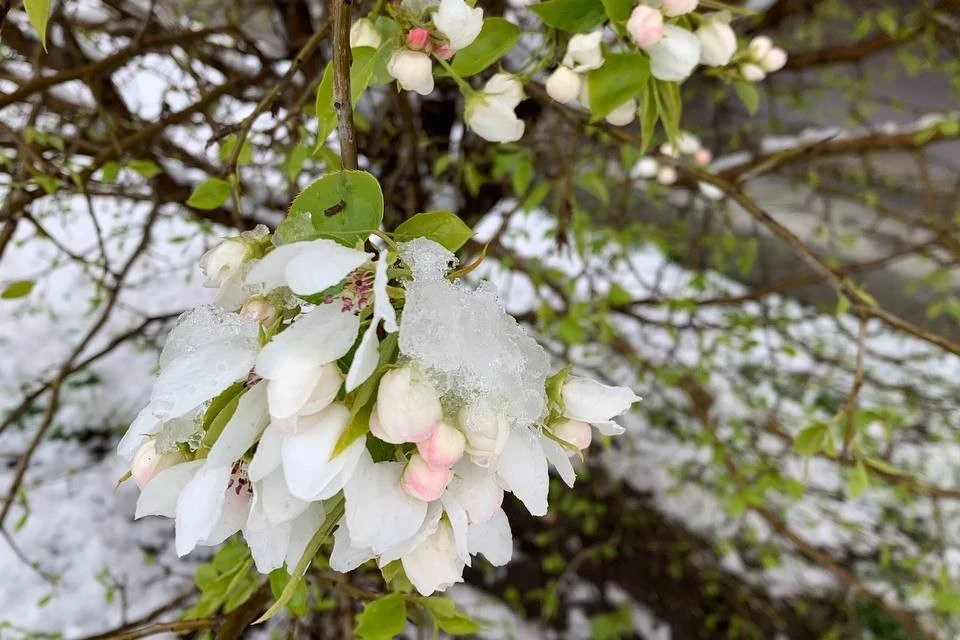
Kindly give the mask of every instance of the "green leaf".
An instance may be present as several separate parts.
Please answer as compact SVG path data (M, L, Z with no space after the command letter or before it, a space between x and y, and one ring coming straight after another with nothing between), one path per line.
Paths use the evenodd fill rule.
M655 95L658 105L661 121L668 138L671 142L678 137L680 130L680 123L682 112L682 105L678 83L655 80L654 85L656 89Z
M400 634L406 626L406 604L402 593L393 593L366 604L362 612L357 615L357 624L354 633L363 640L388 640Z
M463 246L474 234L473 230L468 226L456 215L448 211L433 211L415 215L398 226L393 235L396 242L405 242L420 237L425 237L438 243L453 253Z
M590 71L587 75L587 83L590 108L593 119L600 119L627 101L646 89L650 75L649 58L644 54L633 52L630 53L610 54L600 68Z
M31 280L20 280L10 283L0 294L0 299L16 299L29 295L35 285L35 281Z
M396 38L394 37L398 30L398 27L395 21L385 16L381 16L376 19L375 24L383 39L383 42L377 50L377 57L374 71L370 82L371 86L377 86L394 82L394 78L390 74L387 68L387 64L392 54L396 48Z
M361 407L351 415L348 423L335 444L334 448L330 455L330 459L332 460L344 451L359 438L369 432L369 426L373 405L369 404Z
M224 204L228 199L230 192L230 183L224 180L217 178L209 178L196 187L188 199L186 204L197 209L206 210L214 209Z
M815 423L801 431L796 437L794 441L793 448L795 452L801 455L813 455L821 451L828 445L827 441L832 438L827 423Z
M476 633L480 629L480 625L464 612L456 609L456 604L451 598L443 596L430 596L419 601L430 611L442 631L451 635L463 635Z
M462 77L467 77L480 72L497 61L513 48L519 40L521 32L518 26L502 18L493 17L485 20L481 31L473 43L456 53L451 66L454 72Z
M303 616L307 614L309 609L308 604L308 597L306 583L301 581L297 587L294 596L287 602L286 607L293 614L299 616ZM281 567L272 571L269 575L269 581L271 592L275 599L279 597L290 580L290 577L285 568Z
M734 87L738 96L750 115L754 115L758 111L760 103L760 95L758 89L752 84L744 82L735 82Z
M47 26L49 19L51 8L51 0L24 0L24 7L31 25L35 28L40 38L43 49L47 52L46 40Z
M606 18L606 11L602 0L550 0L530 6L546 25L571 33L588 32L603 23Z
M221 161L225 162L228 161L233 153L237 143L237 134L230 134L220 145L218 155ZM253 154L252 147L249 140L245 138L237 158L237 163L239 167L250 163L253 159Z
M150 179L162 172L162 168L154 161L148 159L144 160L132 160L127 162L127 166L134 171L146 179Z
M324 175L306 188L292 202L287 218L277 227L282 243L327 236L351 248L359 240L365 239L374 230L378 229L382 219L384 206L383 196L378 181L368 172L353 170L344 170ZM308 220L312 223L309 228L303 223Z
M211 404L204 416L204 426L205 432L202 443L202 449L209 450L217 440L232 417L245 390L245 385L241 383L234 383L218 396ZM212 413L213 409L217 413Z
M102 183L109 184L113 183L119 175L120 165L117 161L109 161L102 165L100 175L100 180Z
M618 283L614 282L611 286L606 298L612 306L625 306L633 300L633 295Z
M655 95L655 88L652 83L648 83L647 87L641 91L640 95L639 116L641 135L641 153L646 151L649 147L652 141L656 125L659 119L659 105Z
M607 15L612 22L622 23L627 21L630 15L634 5L633 0L602 0Z
M858 459L856 464L851 472L848 480L847 491L850 498L857 498L863 493L868 486L869 480L866 469L862 461Z
M334 104L334 88L332 63L328 63L316 93L315 110L318 120L316 150L322 146L326 139L337 127L337 114ZM359 47L352 50L352 62L350 71L351 91L351 106L355 106L363 93L369 86L372 80L377 64L378 51L370 47Z
M866 462L867 466L880 472L891 475L906 476L910 475L906 471L898 468L880 459L867 457Z
M305 161L310 155L310 148L301 143L295 146L290 152L290 154L285 164L285 171L289 180L294 181L300 173Z

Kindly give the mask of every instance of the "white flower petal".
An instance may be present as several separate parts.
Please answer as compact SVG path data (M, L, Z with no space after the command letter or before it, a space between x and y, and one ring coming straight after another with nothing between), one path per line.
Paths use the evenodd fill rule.
M399 329L396 320L396 311L391 302L387 291L388 277L388 265L387 251L382 251L376 263L374 285L373 284L374 300L374 317L382 318L384 330L389 333L395 332Z
M131 461L143 442L146 436L156 434L162 424L161 420L153 414L149 406L140 410L140 411L119 443L117 449L117 455L127 460Z
M334 545L329 560L330 567L338 572L345 573L353 570L374 557L373 551L366 547L354 547L348 527L344 518L334 533Z
M197 544L208 537L213 531L222 513L231 472L230 466L209 467L203 466L184 488L177 501L175 534L177 555L181 557L193 550ZM160 473L154 481L160 478Z
M512 557L513 549L512 533L508 519L503 510L497 510L491 518L484 522L471 524L468 531L469 549L470 554L482 554L493 566L502 566L508 563Z
M447 489L465 509L470 522L481 522L490 518L501 506L503 499L503 488L497 483L496 476L493 470L479 466L465 459L458 463L454 469L455 475Z
M312 501L325 488L332 478L341 469L330 467L330 457L349 416L349 411L341 404L333 404L322 411L301 421L300 433L285 436L281 445L281 453L284 475L291 494L303 500Z
M446 515L452 528L458 556L464 562L466 566L470 566L470 555L468 547L468 520L466 512L454 496L446 494L441 497L441 501Z
M441 0L439 8L433 16L434 26L450 41L450 48L457 50L465 48L477 38L483 26L483 8L472 8L462 0Z
M248 477L253 483L261 480L281 465L280 447L284 437L282 433L274 428L268 427L263 433L248 468Z
M341 491L352 476L362 452L366 450L366 438L362 437L356 440L342 452L331 460L329 464L329 475L330 479L323 490L317 496L317 500L327 500Z
M170 362L161 372L154 385L149 406L155 416L167 420L181 416L202 403L216 396L231 384L246 377L255 360L256 355L246 340L235 338L207 345L194 352L186 354Z
M264 478L261 482L255 485L255 492L261 501L264 514L268 523L274 525L291 521L300 516L311 504L294 496L288 490L283 472L278 469Z
M512 429L504 449L499 458L497 465L497 472L504 487L521 500L529 512L536 517L546 515L547 511L549 482L546 458L539 442L539 435L530 429Z
M207 464L211 466L226 466L241 458L247 450L251 448L269 421L265 385L257 384L247 391L240 399L233 415L227 423L218 439L213 445L207 457Z
M292 525L290 538L286 556L286 564L289 572L293 571L305 552L310 540L323 524L326 516L324 508L322 503L317 502L309 505L306 511L295 520Z
M440 502L436 501L428 505L427 513L423 523L418 531L412 536L398 544L383 551L378 558L378 566L382 567L402 557L417 547L437 530L443 512L443 508Z
M613 421L608 421L604 422L595 422L591 424L602 434L606 436L615 436L620 435L625 432L625 428Z
M400 480L404 467L401 463L391 462L373 463L368 452L364 450L360 455L356 471L344 488L346 503L345 517L350 529L352 544L358 547L368 547L378 553L411 537L420 529L427 512L427 503L409 496L401 487Z
M225 497L221 514L210 533L198 543L205 546L215 546L220 544L243 527L249 516L251 504L251 498L246 488L242 487L238 490L232 487L226 490Z
M547 459L554 467L566 485L571 488L573 488L576 477L575 471L568 455L568 451L556 442L546 437L541 437L541 445Z
M452 527L447 521L441 520L437 530L413 550L402 558L402 563L407 576L416 589L424 596L428 596L437 591L443 590L455 583L462 581L463 562L458 555Z
M176 514L177 499L184 488L193 478L204 463L202 459L174 465L156 474L141 491L136 507L135 520L145 516L155 515L173 518Z
M291 535L292 523L286 522L271 528L259 531L243 529L243 536L249 548L257 570L262 574L266 574L283 565L288 553Z
M628 410L632 404L642 399L629 388L617 386L608 386L591 379L578 376L569 376L563 386L561 393L565 407L565 416L573 420L578 420L592 424L606 422Z
M347 375L345 390L349 393L369 378L375 372L379 359L378 349L379 345L376 329L377 322L373 321L365 332L357 349L354 354L354 358Z
M645 48L651 60L651 73L655 78L666 81L683 81L690 75L700 60L701 47L700 42L694 34L687 30L667 23L664 27L664 37L653 44Z
M370 259L369 254L342 245L332 240L317 240L312 242L313 246L294 257L289 261L285 269L286 282L291 290L297 295L307 295L319 293L339 283L351 273Z
M309 371L327 363L332 362L346 354L355 341L359 327L359 319L354 314L341 312L339 305L325 304L299 317L288 328L277 335L264 347L256 361L256 370L259 375L271 380L282 377L291 370L300 371Z

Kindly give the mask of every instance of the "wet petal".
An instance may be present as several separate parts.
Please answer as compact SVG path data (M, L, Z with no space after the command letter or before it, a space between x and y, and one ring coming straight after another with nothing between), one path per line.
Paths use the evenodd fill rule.
M502 566L509 562L513 552L513 545L512 534L507 516L503 510L498 510L492 517L485 522L470 525L468 533L470 554L483 554L489 562L495 566Z
M529 429L512 429L508 438L507 443L497 463L497 472L505 489L510 491L521 500L531 514L535 516L546 516L548 499L548 469L544 452L539 443L539 435Z
M266 385L258 384L247 391L240 399L233 415L227 423L219 437L212 447L207 458L207 464L211 466L222 466L229 465L243 456L253 445L270 420L267 409Z
M176 514L177 499L184 488L189 483L204 464L202 459L176 465L157 473L142 490L136 506L135 518L138 519L145 516L154 515L173 518Z

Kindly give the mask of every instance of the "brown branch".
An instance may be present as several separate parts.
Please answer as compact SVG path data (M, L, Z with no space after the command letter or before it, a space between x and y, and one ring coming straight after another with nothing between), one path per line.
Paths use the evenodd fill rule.
M156 623L150 624L133 630L117 632L111 632L86 637L81 640L133 640L163 633L174 633L214 628L218 622L218 618L200 618L202 619Z
M342 169L353 170L358 168L356 133L354 123L350 81L351 52L349 41L351 22L351 0L330 0L333 25L333 64L334 105L338 118L338 132Z

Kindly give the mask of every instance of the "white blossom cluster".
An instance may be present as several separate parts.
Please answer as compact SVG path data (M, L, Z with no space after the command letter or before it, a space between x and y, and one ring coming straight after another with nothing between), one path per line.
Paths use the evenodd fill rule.
M338 516L329 566L345 573L374 558L381 568L397 560L418 592L426 596L461 580L464 567L479 553L496 566L506 563L512 555L511 527L501 506L506 492L512 492L534 516L547 513L548 464L571 486L575 478L571 458L590 446L593 426L606 435L623 432L612 420L639 399L632 391L561 372L551 375L547 354L501 307L491 286L470 289L455 278L453 254L426 237L372 253L323 238L275 246L264 229L224 241L201 259L208 286L218 287L217 306L201 307L185 314L167 338L150 398L117 448L131 464L131 477L142 488L135 515L175 517L176 551L181 557L200 545L216 545L240 531L261 573L285 566L291 573L307 552L309 541Z
M634 7L626 24L628 40L649 58L651 75L656 79L669 82L684 82L699 64L710 67L736 66L730 77L748 82L760 82L768 74L783 68L787 59L786 53L765 36L754 38L746 49L738 53L737 37L730 24L730 14L724 11L707 14L694 13L699 0L662 0L655 6L642 1ZM587 34L576 34L570 38L562 63L549 76L546 83L546 91L555 101L565 104L578 100L583 106L589 108L587 85L582 74L602 67L604 63L604 47L611 51L629 46L610 30L599 29ZM621 126L631 123L637 117L638 103L632 98L609 112L604 118L611 124ZM691 24L698 25L694 31L684 27Z

